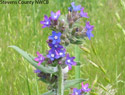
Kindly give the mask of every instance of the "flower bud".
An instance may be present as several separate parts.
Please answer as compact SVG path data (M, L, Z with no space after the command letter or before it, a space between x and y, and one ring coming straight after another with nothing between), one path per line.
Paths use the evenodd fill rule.
M73 17L73 20L74 22L78 20L79 18L79 16L77 15Z
M70 33L68 31L66 34L67 39L68 38L70 37Z
M49 59L47 63L48 64L52 64L52 61Z
M71 12L72 12L73 8L72 7L68 7L68 11Z
M61 39L65 39L66 37L65 33L64 35L63 33L61 36Z
M65 41L63 40L62 39L60 44L62 44L60 45L65 44Z
M53 41L50 39L49 39L45 42L50 43Z
M64 19L61 19L59 22L59 27L63 27L65 23Z
M82 36L82 32L77 32L76 31L75 36L79 38L80 37Z
M87 36L86 35L86 31L87 32L86 28L83 28L81 32L83 37Z
M72 35L74 35L76 31L77 28L76 27L74 28L73 29L71 32Z
M56 26L58 24L58 20L51 20L51 23L52 27Z
M72 17L76 16L78 12L77 11L73 11L72 13Z
M61 34L62 33L65 31L65 27L61 27L60 30Z
M78 30L81 32L82 31L84 27L80 26Z
M65 44L66 46L70 44L70 43L69 39L65 39Z
M70 10L67 16L67 20L70 21L72 18Z
M69 22L69 27L73 27L72 26L74 22L75 21L71 20Z

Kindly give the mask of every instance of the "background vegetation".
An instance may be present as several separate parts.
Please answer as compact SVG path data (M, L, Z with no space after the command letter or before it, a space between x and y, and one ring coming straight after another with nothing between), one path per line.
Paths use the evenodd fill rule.
M37 80L36 76L33 72L34 68L16 52L12 49L7 47L11 45L15 45L36 56L36 51L39 51L41 53L45 53L48 48L46 43L47 37L51 34L50 30L41 28L40 22L43 18L44 14L50 16L50 12L52 11L56 12L57 10L61 10L61 14L67 13L67 9L72 1L70 0L50 0L49 4L45 5L38 4L36 5L0 5L0 95L37 95L47 91L45 84ZM89 49L90 53L86 52L85 49L81 51L80 59L82 63L81 68L81 77L86 79L89 78L88 82L93 89L93 91L99 95L113 95L114 92L117 91L116 95L125 95L125 29L125 2L122 0L76 0L75 2L85 7L85 12L88 12L90 19L83 19L83 21L88 20L91 24L95 26L93 33L94 37L91 41L87 40L83 47ZM74 56L74 45L68 47L68 51ZM74 78L74 68L69 74L69 78ZM103 94L99 93L103 92Z

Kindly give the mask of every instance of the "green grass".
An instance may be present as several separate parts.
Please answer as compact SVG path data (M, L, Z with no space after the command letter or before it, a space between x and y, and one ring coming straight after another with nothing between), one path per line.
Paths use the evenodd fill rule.
M50 15L50 12L53 11L55 12L60 9L62 14L66 13L67 9L71 2L67 0L60 1L62 0L56 0L54 1L50 0L50 3L47 5L34 5L36 6L28 5L0 5L0 95L38 95L38 93L43 93L47 91L45 83L38 81L37 83L35 74L33 72L34 68L16 52L7 46L15 45L36 56L36 51L39 51L41 53L45 53L48 48L46 43L47 37L51 34L50 30L41 28L40 22L43 18L44 14ZM88 19L95 27L93 32L94 36L91 41L87 40L85 45L90 51L90 53L85 53L87 52L81 50L80 59L82 63L81 72L81 78L89 78L88 82L91 87L97 75L97 82L93 88L97 94L98 89L96 88L101 86L99 84L103 85L104 87L110 84L117 90L117 95L125 95L125 40L125 36L123 32L117 25L118 22L125 30L125 11L122 6L119 0L99 0L101 1L95 0L74 0L79 4L85 7L85 12L88 12L90 18ZM99 69L94 67L91 63L89 63L87 59L91 60L96 64L102 66L106 71L106 73ZM75 46L69 46L68 50L70 54L75 55L73 51ZM75 78L74 72L74 68L69 74L69 78ZM115 15L117 11L120 17L120 22ZM103 95L109 95L108 93ZM106 80L108 77L109 81Z

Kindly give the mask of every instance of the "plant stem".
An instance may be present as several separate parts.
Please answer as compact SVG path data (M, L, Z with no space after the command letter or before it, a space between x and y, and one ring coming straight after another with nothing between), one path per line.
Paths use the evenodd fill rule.
M75 66L75 79L79 79L80 77L80 62L79 64L80 58L80 51L78 46L76 44L75 49L75 57L76 57L75 61L77 62L77 66ZM79 90L80 88L80 84L77 84L76 86Z
M63 84L64 79L64 75L62 71L62 68L59 64L58 67L58 84L57 95L64 95L64 82Z

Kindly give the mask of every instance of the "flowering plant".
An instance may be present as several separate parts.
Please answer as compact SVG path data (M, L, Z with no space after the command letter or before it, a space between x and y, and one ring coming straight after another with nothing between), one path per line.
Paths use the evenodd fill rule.
M88 84L83 85L83 81L86 81L83 79L67 80L67 75L68 71L72 69L72 65L73 66L77 65L77 62L74 61L75 57L69 56L71 55L67 52L66 51L66 46L68 46L70 44L74 44L79 45L77 44L82 44L85 38L88 37L89 41L93 35L91 32L93 31L94 26L90 25L89 21L88 23L87 21L85 27L78 25L80 19L83 18L88 18L88 14L84 12L84 8L79 5L77 7L73 1L71 4L71 7L68 8L68 14L64 17L65 16L61 16L61 13L59 9L56 13L52 12L51 11L51 16L49 17L45 15L43 21L40 21L41 25L42 23L42 28L48 28L52 30L52 35L49 36L47 42L50 49L51 50L48 50L46 55L40 54L41 53L37 52L37 57L33 57L33 56L27 53L21 49L15 46L9 46L15 49L18 52L26 59L28 60L30 64L34 66L37 69L33 71L37 74L41 81L43 81L49 84L49 92L42 94L45 95L64 95L64 90L72 87L73 86L82 82L82 88L80 89L74 88L72 92L72 95L84 95L90 91L89 87L88 89Z

